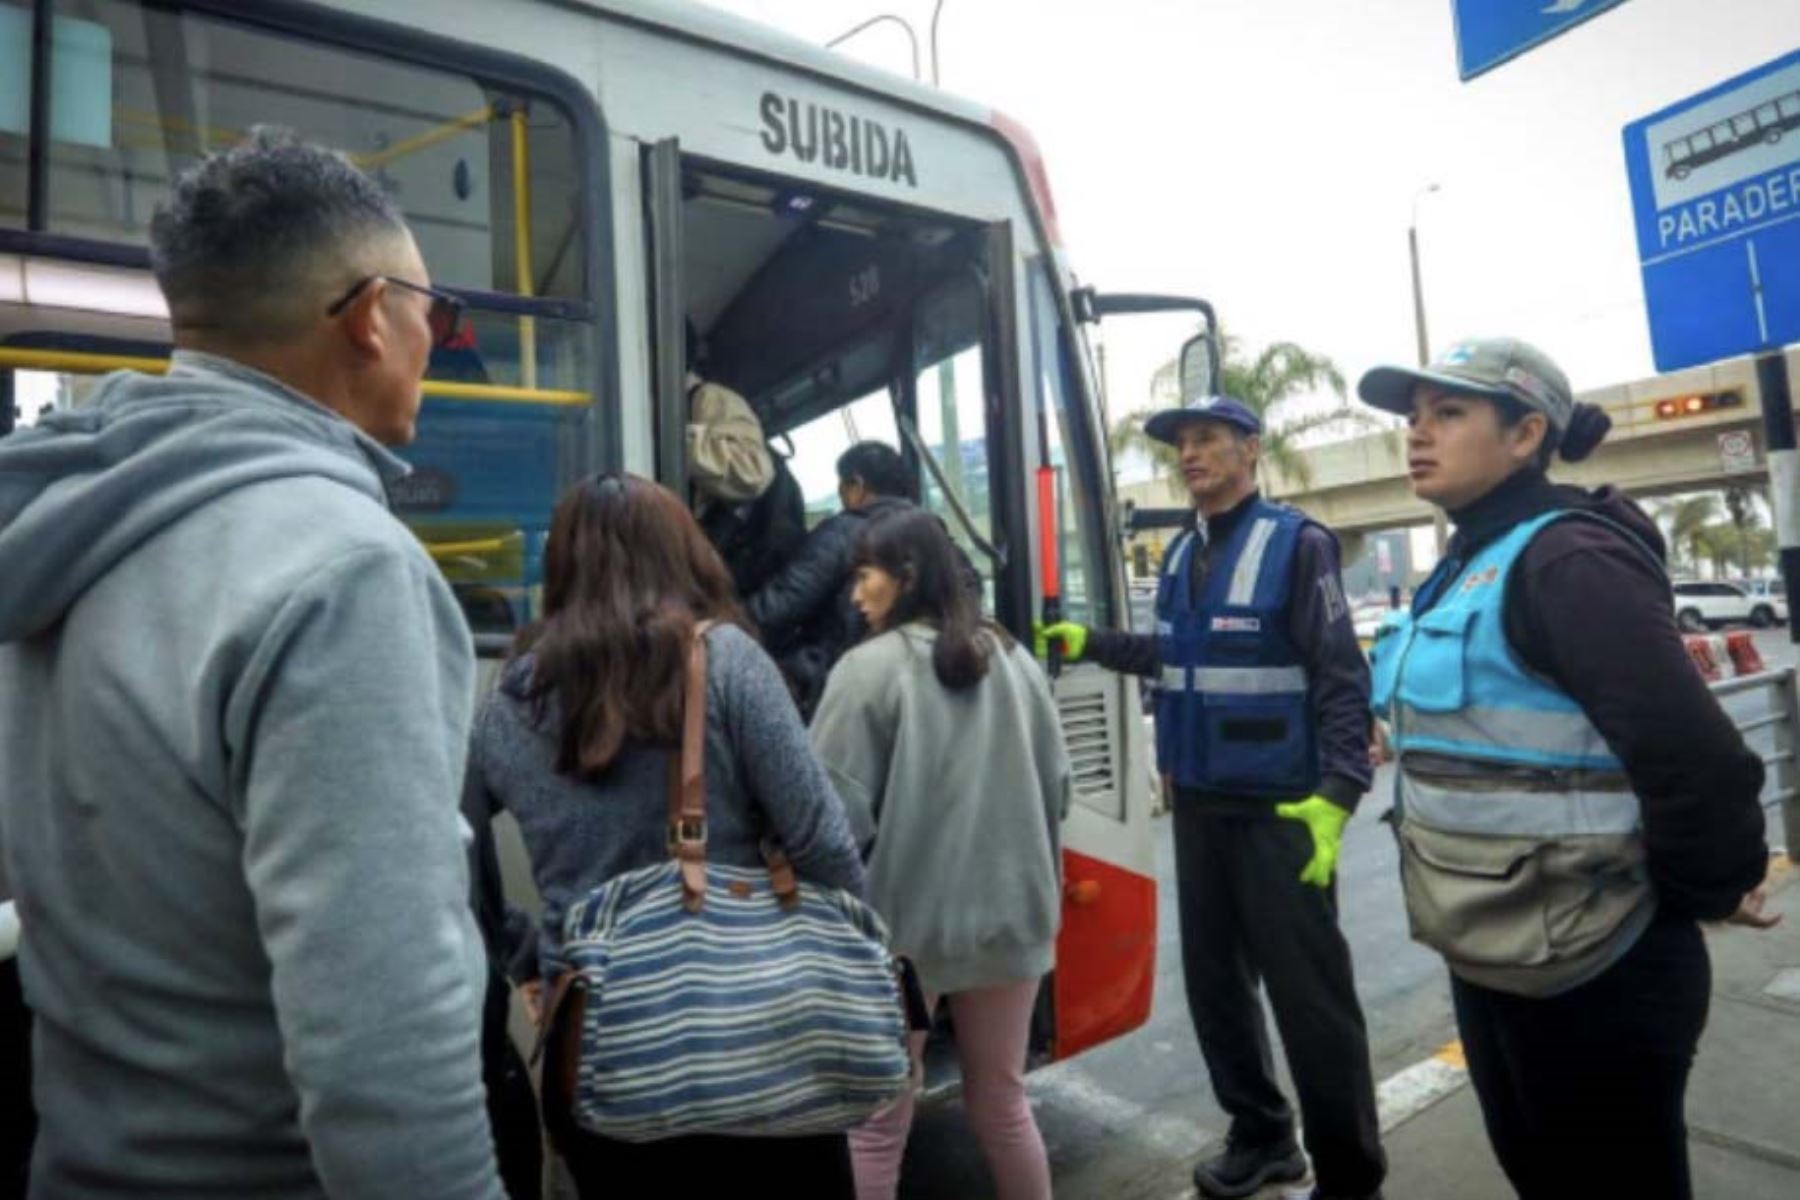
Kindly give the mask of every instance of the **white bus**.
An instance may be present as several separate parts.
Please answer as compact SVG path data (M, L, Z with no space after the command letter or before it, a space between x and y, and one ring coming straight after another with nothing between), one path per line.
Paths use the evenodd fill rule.
M691 320L709 347L709 373L749 398L815 509L828 508L835 458L854 440L876 437L904 447L924 492L982 570L992 611L1020 637L1050 602L1084 623L1122 627L1128 620L1104 427L1082 326L1104 313L1204 305L1076 290L1063 255L1044 165L1026 131L1002 115L701 6L636 0L345 0L0 0L0 433L44 403L81 403L85 377L121 367L161 370L171 334L147 265L146 222L174 172L267 122L345 151L389 188L407 213L437 283L464 296L474 317L468 345L434 356L411 480L394 502L442 565L489 645L533 614L542 545L554 497L587 471L622 467L685 488L685 326ZM1076 664L1054 681L1077 776L1077 802L1065 828L1067 903L1057 971L1043 993L1035 1061L1064 1057L1137 1027L1150 1012L1156 939L1148 747L1135 681Z

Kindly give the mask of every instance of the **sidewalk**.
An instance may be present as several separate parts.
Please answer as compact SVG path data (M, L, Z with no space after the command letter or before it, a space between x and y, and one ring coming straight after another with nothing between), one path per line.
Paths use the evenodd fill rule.
M1713 967L1713 1001L1687 1098L1695 1193L1702 1200L1791 1200L1800 1194L1800 870L1789 867L1773 877L1769 911L1786 914L1783 924L1767 933L1733 927L1709 928L1707 936ZM1386 1200L1514 1200L1486 1139L1476 1098L1466 1083L1384 1134L1392 1171L1385 1189Z

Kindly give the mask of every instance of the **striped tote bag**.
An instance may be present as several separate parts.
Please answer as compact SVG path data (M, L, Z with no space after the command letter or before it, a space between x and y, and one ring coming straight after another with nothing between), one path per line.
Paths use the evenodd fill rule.
M670 784L670 861L611 878L573 906L564 920L563 965L546 1018L557 1053L561 1100L577 1127L614 1139L639 1143L700 1133L748 1136L795 1136L848 1130L898 1098L911 1075L903 971L887 949L887 932L878 915L849 893L799 881L779 850L766 846L767 869L740 868L706 862L703 772L705 641L697 635L687 671L683 742Z

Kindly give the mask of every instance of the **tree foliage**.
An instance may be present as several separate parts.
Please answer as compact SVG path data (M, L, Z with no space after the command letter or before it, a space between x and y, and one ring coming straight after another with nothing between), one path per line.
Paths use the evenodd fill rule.
M1311 479L1311 469L1299 441L1316 432L1334 428L1377 428L1380 424L1367 414L1348 406L1345 376L1331 359L1289 342L1277 342L1248 359L1239 340L1226 336L1222 338L1221 390L1251 408L1263 419L1262 457L1285 475L1306 485ZM1179 361L1171 360L1157 370L1151 381L1151 408L1123 415L1108 432L1114 455L1133 449L1151 459L1159 479L1179 473L1174 449L1147 436L1143 426L1153 412L1180 406ZM1326 389L1337 397L1338 405L1331 411L1294 416L1283 413L1284 406L1297 397L1314 394Z

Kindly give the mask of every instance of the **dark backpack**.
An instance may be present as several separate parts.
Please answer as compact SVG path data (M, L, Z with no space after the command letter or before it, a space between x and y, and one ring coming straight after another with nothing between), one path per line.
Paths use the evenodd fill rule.
M712 504L701 518L701 526L730 569L739 597L748 597L793 556L806 536L804 495L782 456L770 449L775 474L768 488L753 500L735 504Z

